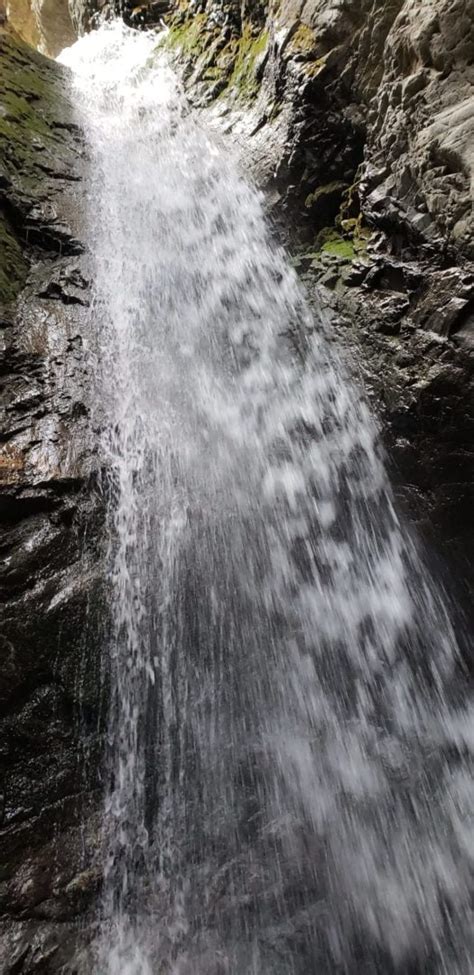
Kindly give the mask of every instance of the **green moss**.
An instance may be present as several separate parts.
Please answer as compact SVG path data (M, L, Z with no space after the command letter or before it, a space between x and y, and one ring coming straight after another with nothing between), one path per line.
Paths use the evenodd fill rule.
M307 25L300 23L288 42L288 50L292 55L297 54L311 55L315 50L317 42L315 32Z
M26 227L29 215L34 208L48 200L47 181L49 174L55 177L68 174L69 152L69 129L71 125L72 108L65 94L66 71L31 49L16 36L0 28L0 171L6 194L15 212L15 228L9 220L9 210L0 212L0 304L4 307L11 304L23 287L28 271L28 262L25 257L22 238L27 236Z
M356 183L349 187L341 182L336 181L319 188L306 199L306 207L319 206L323 212L326 203L334 196L342 193L342 198L339 210L334 219L329 221L317 234L315 242L315 248L320 255L324 253L332 255L339 258L343 261L351 261L363 255L367 248L367 244L372 235L371 229L364 225L360 207L358 184Z
M50 129L44 118L33 108L30 102L23 97L5 88L1 96L2 113L0 119L0 131L6 138L12 138L21 134L19 129L28 130L30 137L35 134L48 139L51 135Z
M318 235L316 242L317 249L319 254L324 253L332 254L341 258L348 260L352 260L356 257L361 255L366 250L368 241L371 236L371 232L369 228L363 226L357 221L354 226L341 232L338 228L332 227L324 228Z
M257 59L265 52L268 44L268 33L264 31L254 34L250 25L245 23L241 37L233 37L225 43L222 34L209 28L209 17L205 13L195 15L184 20L180 19L170 25L170 29L161 45L184 56L189 61L193 71L193 76L215 84L220 82L220 94L235 93L236 97L248 100L256 95L259 87L256 72Z
M207 44L210 35L206 28L208 19L206 14L197 14L181 23L172 24L163 41L163 46L170 50L180 49L185 54L197 57L203 52Z
M214 81L221 79L222 75L221 69L217 66L212 64L208 67L205 67L203 77L205 80Z
M352 261L356 255L353 241L348 239L339 238L337 239L330 240L323 244L322 248L322 252L336 256L342 260Z
M64 141L64 131L60 131L70 121L71 109L61 89L61 78L57 76L60 69L22 43L18 38L0 32L0 57L2 68L0 78L0 162L18 155L20 162L28 163L27 157L31 152L33 139L37 149L39 142L45 149Z
M349 187L343 198L339 214L336 223L341 232L344 236L352 239L356 253L361 254L365 252L368 242L372 236L372 232L369 227L364 224L363 217L360 206L359 185L357 181Z
M28 268L21 247L5 217L0 213L0 306L6 307L15 300L25 283Z
M266 51L268 44L268 32L263 31L256 35L252 34L250 27L246 24L242 35L237 42L234 65L228 81L228 88L233 89L240 98L249 99L257 94L259 86L256 71L256 61Z

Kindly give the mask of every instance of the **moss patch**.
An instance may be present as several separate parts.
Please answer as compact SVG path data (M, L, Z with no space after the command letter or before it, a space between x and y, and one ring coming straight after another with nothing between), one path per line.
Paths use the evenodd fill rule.
M354 245L354 241L350 239L344 239L341 237L335 237L335 238L324 243L321 249L322 253L330 254L346 261L352 261L356 255L356 251Z
M256 68L258 58L264 54L268 45L268 32L263 31L255 36L246 24L242 35L237 42L235 56L234 66L229 78L227 87L234 90L239 98L250 99L256 95L259 87Z
M309 57L315 52L317 44L317 39L314 31L307 25L300 23L288 42L287 49L291 56L300 54Z
M306 206L314 207L316 215L320 209L319 205L327 199L331 200L336 195L342 196L339 210L334 217L323 226L317 234L313 248L316 252L319 258L324 254L330 255L346 263L351 262L356 258L361 257L367 249L367 244L372 234L371 230L363 223L357 184L347 187L344 183L334 182L316 190L306 201Z
M44 213L41 230L47 236L50 207L49 179L56 189L58 179L70 177L71 149L76 153L75 128L71 121L72 107L66 96L68 72L31 49L13 33L0 28L0 176L4 205L0 212L0 303L4 309L13 302L24 284L28 270L28 262L25 255L30 227L30 214Z
M323 253L331 254L345 260L352 260L364 253L367 247L367 243L371 235L371 231L367 228L360 225L359 221L355 221L352 227L345 229L340 228L340 226L332 226L324 228L318 235L316 239L316 247L319 255Z
M170 28L163 40L162 45L169 50L173 50L180 49L184 54L198 57L205 49L210 38L210 34L206 27L208 19L206 14L197 14L181 23L172 23Z
M238 99L249 100L257 95L259 86L257 71L258 59L266 52L269 37L266 31L255 33L249 23L245 23L241 37L233 36L225 42L220 31L209 28L209 17L205 14L196 14L184 20L180 17L173 23L163 41L161 46L184 57L189 65L188 78L192 75L194 81L205 80L213 83L214 96L233 93Z
M0 166L4 172L11 172L22 179L32 175L38 179L47 166L49 153L56 158L67 141L67 129L71 123L72 109L64 94L66 72L29 48L17 38L0 30L0 56L2 68L0 78Z

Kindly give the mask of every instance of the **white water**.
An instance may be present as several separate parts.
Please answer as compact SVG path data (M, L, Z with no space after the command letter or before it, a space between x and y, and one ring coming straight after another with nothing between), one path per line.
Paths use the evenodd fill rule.
M152 35L134 33L115 23L79 41L62 59L74 68L76 96L91 152L89 217L96 295L92 324L97 342L96 391L99 415L105 417L102 448L110 479L110 551L112 608L110 741L111 777L104 813L105 883L95 964L99 975L334 973L467 973L473 971L469 891L472 874L472 780L467 772L469 717L453 703L458 654L449 620L393 508L372 418L360 392L347 380L282 251L271 244L259 194L242 179L232 158L190 115Z

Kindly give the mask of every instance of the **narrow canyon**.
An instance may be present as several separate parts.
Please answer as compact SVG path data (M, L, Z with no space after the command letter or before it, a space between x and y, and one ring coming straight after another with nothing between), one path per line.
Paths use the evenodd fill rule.
M472 711L474 336L474 1L460 0L154 0L0 0L0 550L0 648L0 975L471 975L474 969Z

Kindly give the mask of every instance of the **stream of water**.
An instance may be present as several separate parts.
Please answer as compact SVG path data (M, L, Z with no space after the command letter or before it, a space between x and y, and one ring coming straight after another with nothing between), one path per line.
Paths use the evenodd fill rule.
M373 419L363 396L347 376L284 254L270 239L260 194L244 180L230 151L190 113L153 34L133 32L117 22L89 35L61 56L75 70L74 96L90 149L89 240L95 279L93 318L97 412L103 430L101 448L109 477L109 561L113 632L104 652L110 662L109 781L104 810L105 877L95 955L96 975L299 975L421 973L467 975L474 970L471 913L473 783L467 769L472 723L455 693L458 669L456 643L446 611L394 509Z

